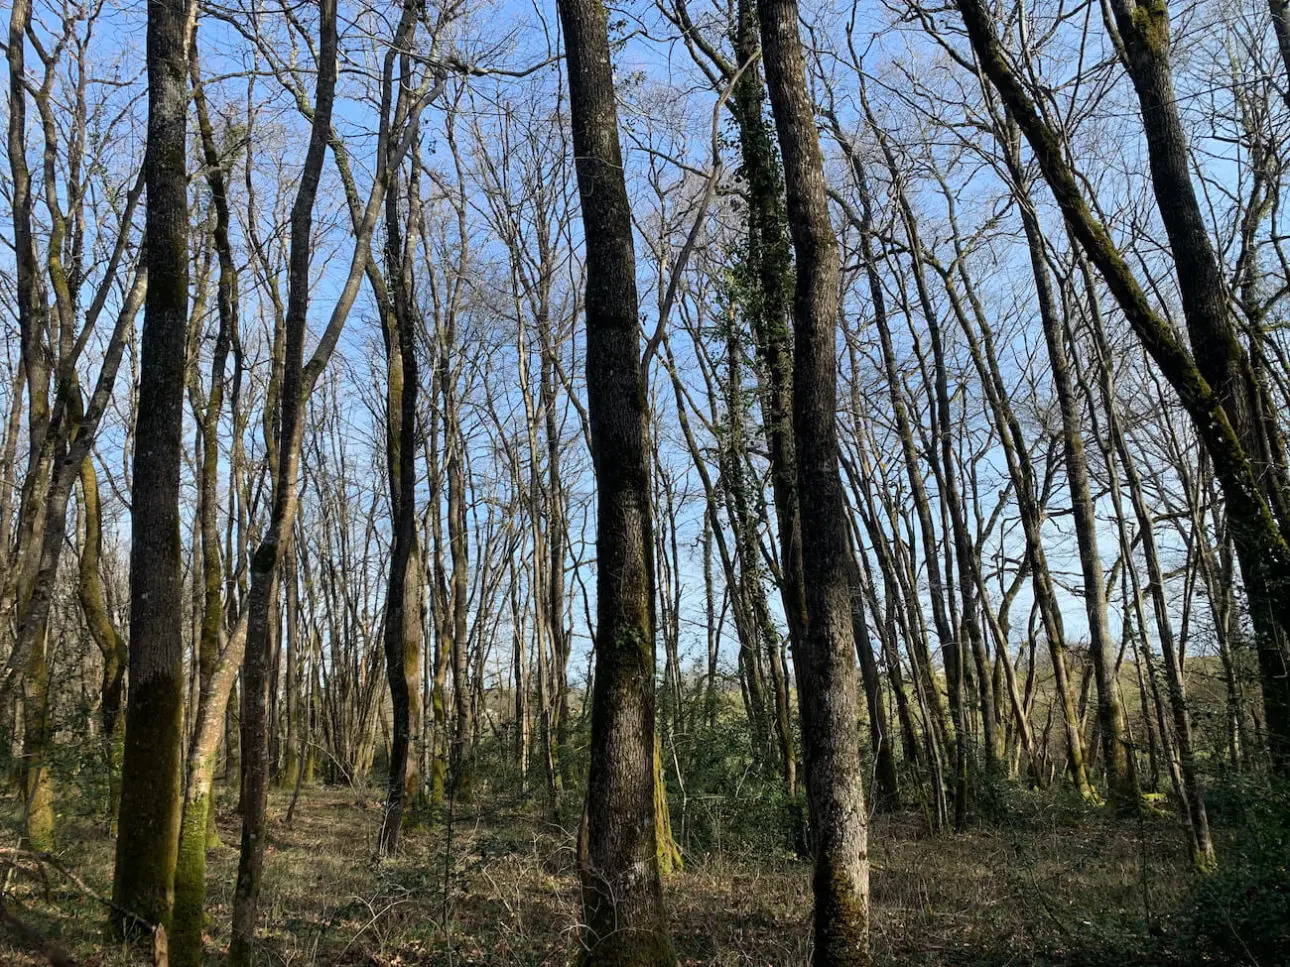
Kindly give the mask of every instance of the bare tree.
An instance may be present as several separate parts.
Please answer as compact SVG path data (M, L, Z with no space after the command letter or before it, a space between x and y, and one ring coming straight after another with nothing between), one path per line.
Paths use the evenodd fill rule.
M149 5L147 44L149 111L145 174L148 206L143 258L149 281L144 311L138 416L135 427L134 483L131 525L129 684L113 894L115 930L128 935L138 928L129 918L136 915L150 925L170 923L182 801L183 672L179 490L188 320L188 227L187 134L189 17L193 8L184 0L157 0Z
M797 0L759 0L758 5L766 79L784 166L788 215L796 256L793 416L805 595L804 634L794 653L800 697L807 796L814 839L814 963L823 967L869 964L869 881L867 821L856 724L857 703L851 618L850 551L838 459L836 330L838 309L838 254L828 209L826 182L799 36Z
M622 166L606 10L597 0L560 0L559 11L565 33L573 152L576 164L586 248L587 393L597 488L597 607L590 774L588 780L586 852L582 873L586 925L584 965L675 963L675 957L664 925L655 822L654 715L654 543L649 471L648 418L641 368L631 216Z

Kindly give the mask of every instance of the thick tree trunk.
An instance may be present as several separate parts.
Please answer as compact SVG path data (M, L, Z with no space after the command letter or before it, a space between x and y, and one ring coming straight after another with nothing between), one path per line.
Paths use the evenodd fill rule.
M838 463L835 331L839 306L839 260L828 210L824 172L799 36L797 0L758 0L766 79L784 163L787 208L797 260L793 408L806 612L805 633L794 654L799 686L807 794L815 849L813 883L815 899L813 963L822 967L869 964L869 889L866 812L858 751L856 682L851 617L846 514Z
M761 40L756 0L739 0L733 43L736 59L743 70L733 87L730 104L739 132L740 156L747 185L747 304L743 309L749 320L756 355L764 378L760 381L759 402L769 451L773 500L778 525L781 560L780 592L791 642L804 634L804 587L795 446L793 431L792 261L785 206L783 175L770 126L765 115L766 87L756 59Z
M183 671L179 481L188 317L187 84L188 3L183 0L149 0L147 38L149 112L146 169L147 215L143 256L149 279L143 327L139 401L135 437L130 568L131 601L128 697L113 894L115 927L119 933L132 933L131 914L154 924L170 923L182 797Z
M1268 401L1263 387L1241 343L1230 298L1191 178L1192 163L1172 81L1169 12L1164 0L1116 0L1112 3L1128 70L1139 99L1154 191L1174 259L1180 293L1197 369L1214 392L1251 466L1263 500L1280 526L1283 549L1290 529L1290 478L1280 456L1279 430L1267 420ZM1262 581L1251 582L1247 564L1252 549L1242 557L1261 670L1270 748L1274 765L1280 772L1290 774L1290 677L1287 673L1288 628L1274 611L1287 603L1268 597L1274 589L1257 590ZM1279 41L1285 25L1274 2L1273 10ZM1290 577L1290 560L1283 560L1280 588Z
M586 378L592 454L597 486L597 612L590 771L588 781L586 857L582 870L585 935L584 967L674 964L676 959L665 928L657 850L654 753L654 570L647 411L641 368L631 216L622 165L606 9L599 0L560 0L558 7L565 34L572 134L586 248Z

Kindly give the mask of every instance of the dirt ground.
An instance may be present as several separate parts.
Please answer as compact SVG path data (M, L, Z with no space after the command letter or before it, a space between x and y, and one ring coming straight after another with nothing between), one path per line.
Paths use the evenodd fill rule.
M262 898L263 963L275 965L567 965L577 950L579 913L573 831L520 808L456 809L450 820L407 832L402 856L382 863L373 859L380 809L375 796L347 789L306 789L290 828L283 823L288 797L275 795L270 806L271 835ZM871 828L873 950L878 965L1170 964L1196 960L1172 935L1171 915L1188 884L1178 830L1167 817L1117 825L1109 819L1067 823L1057 813L1011 826L927 836L917 815L878 816ZM686 857L686 868L664 882L673 938L684 965L783 967L809 964L810 865L793 857L722 853ZM80 965L134 964L130 951L105 943L103 907L51 868L44 878L19 870L9 872L6 911L64 948ZM217 824L224 844L210 853L208 963L222 963L227 944L239 830L232 804L221 801ZM101 818L63 816L59 860L100 894L110 893L112 842ZM11 927L0 926L0 964L46 964ZM15 803L3 804L5 846L17 846Z

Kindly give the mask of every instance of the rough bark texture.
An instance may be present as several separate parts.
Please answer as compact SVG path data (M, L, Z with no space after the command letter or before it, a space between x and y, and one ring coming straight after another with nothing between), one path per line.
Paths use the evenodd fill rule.
M124 910L155 924L169 923L178 841L182 789L181 754L184 686L183 661L179 479L188 311L188 222L186 152L188 4L183 0L149 0L147 38L149 112L146 169L147 216L143 255L149 278L143 325L139 401L135 437L131 539L129 684L113 894L115 929L128 933L132 926L119 911Z
M605 7L599 0L559 0L559 12L565 33L572 133L586 249L586 377L592 453L597 487L597 614L585 863L582 872L585 928L583 965L666 965L676 961L664 924L655 821L654 718L654 570L647 411L641 370L631 216L623 173Z
M848 565L847 519L838 463L836 329L839 306L839 265L836 242L829 217L823 166L797 28L798 8L795 0L758 0L766 78L784 165L787 207L797 261L795 299L794 428L806 598L806 629L794 656L799 688L808 804L814 840L814 965L869 965L869 899L866 814L858 752L857 703Z

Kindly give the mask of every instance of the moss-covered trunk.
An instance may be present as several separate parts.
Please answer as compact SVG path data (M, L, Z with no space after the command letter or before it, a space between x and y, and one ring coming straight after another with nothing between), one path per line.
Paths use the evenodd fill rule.
M391 171L392 189L386 197L386 263L392 303L383 314L387 368L386 439L393 540L388 574L383 634L386 670L393 712L386 805L378 844L383 855L395 852L407 809L416 807L420 788L417 759L410 754L412 738L420 732L421 598L421 567L417 544L416 465L417 403L420 386L416 344L417 328L413 305L412 230L406 248L399 211L402 200L400 173ZM414 226L419 216L419 181L416 166L407 182L408 222ZM405 58L402 67L405 76L409 66Z

